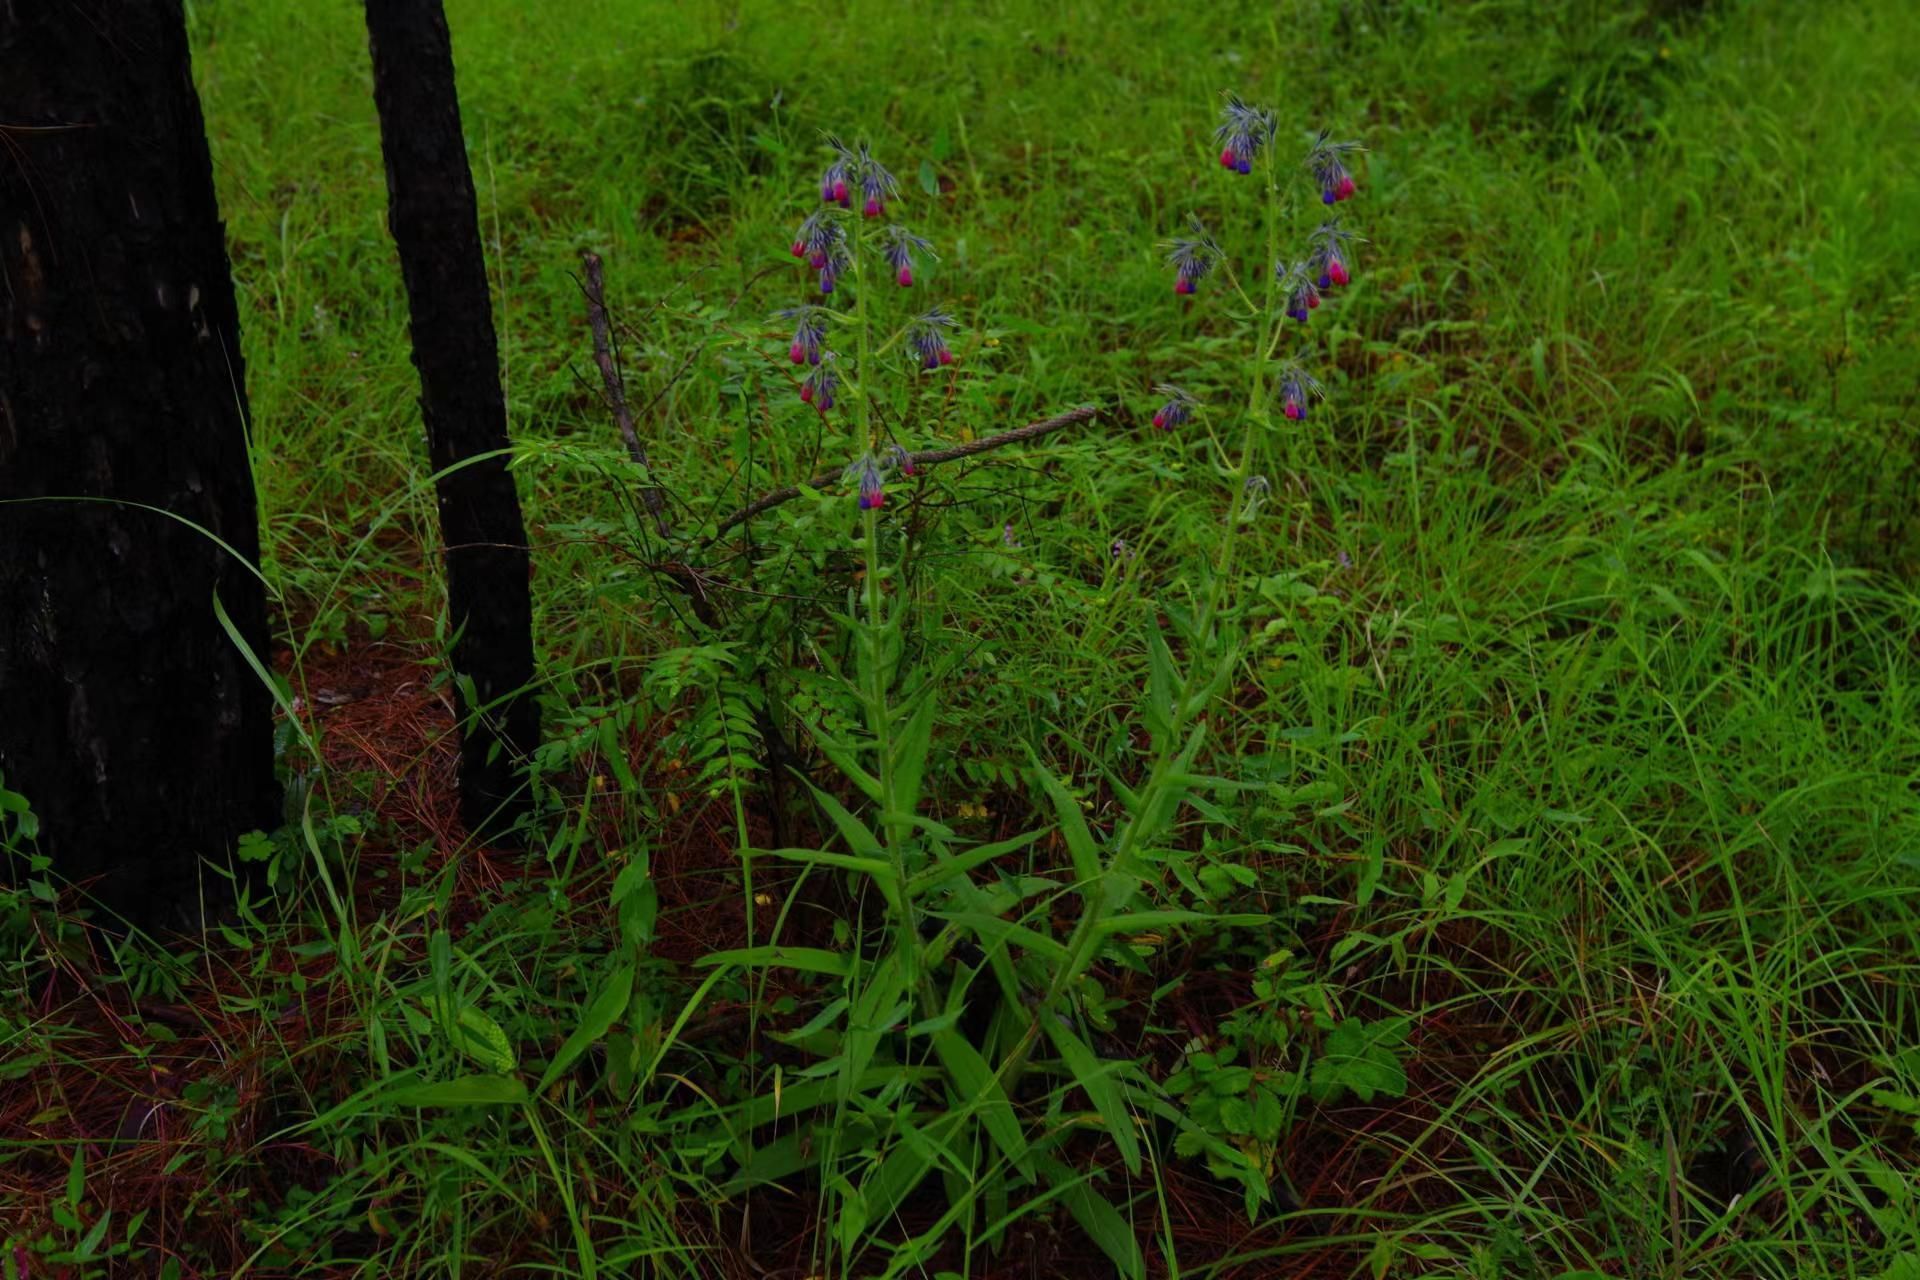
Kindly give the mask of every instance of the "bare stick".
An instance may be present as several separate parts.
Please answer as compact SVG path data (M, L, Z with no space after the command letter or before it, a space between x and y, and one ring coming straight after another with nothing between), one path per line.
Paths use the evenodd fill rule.
M586 298L594 349L594 358L602 377L609 406L631 459L651 480L651 468L644 445L639 438L626 397L624 380L613 354L608 313L605 305L602 260L595 252L582 251L584 280L583 291ZM643 502L662 537L668 534L664 497L657 485L650 483L640 490Z
M1018 443L1034 440L1067 427L1090 421L1104 413L1103 407L1090 405L1073 409L1054 417L953 447L906 454L905 461L915 468L951 461ZM793 485L771 491L723 519L707 542L710 546L730 529L772 508L800 496L803 486ZM840 480L842 470L836 469L819 473L806 482L805 488L819 489Z

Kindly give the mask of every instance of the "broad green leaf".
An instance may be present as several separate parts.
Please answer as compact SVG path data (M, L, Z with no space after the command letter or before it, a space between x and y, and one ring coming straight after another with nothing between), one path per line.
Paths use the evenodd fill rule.
M1095 887L1100 882L1104 869L1096 843L1086 824L1079 804L1053 774L1034 757L1034 774L1054 807L1063 837L1071 855L1079 890L1084 898L1091 902Z
M1141 1152L1132 1117L1110 1072L1093 1051L1059 1016L1042 1013L1041 1017L1050 1037L1077 1083L1086 1093L1101 1117L1118 1149L1129 1172L1139 1174L1141 1167Z
M596 1041L605 1036L625 1010L631 995L635 966L629 963L616 970L589 1004L580 1024L566 1039L541 1078L537 1091L543 1093Z
M866 858L884 859L885 852L883 845L867 826L830 794L816 787L810 787L816 801L827 814L854 853Z
M894 788L894 803L909 815L917 810L923 773L929 749L937 698L929 691L923 695L904 725L895 744L892 777Z
M1031 1166L1028 1148L1013 1109L1001 1084L977 1049L955 1030L935 1032L931 1038L936 1052L961 1098L966 1099L965 1110L976 1113L996 1144L1014 1167L1030 1176Z

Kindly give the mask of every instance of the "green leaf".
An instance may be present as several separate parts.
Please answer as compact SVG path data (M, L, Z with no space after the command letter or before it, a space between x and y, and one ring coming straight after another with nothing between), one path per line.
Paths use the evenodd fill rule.
M1053 1159L1043 1157L1040 1166L1044 1179L1055 1188L1065 1187L1060 1196L1076 1223L1112 1262L1118 1275L1134 1280L1144 1280L1145 1268L1136 1230L1109 1200L1091 1187L1088 1174L1079 1173Z
M934 1033L931 1038L936 1052L960 1096L966 1100L965 1110L976 1112L994 1142L1021 1173L1032 1175L1028 1148L1009 1100L1001 1084L977 1049L954 1029Z
M936 171L931 159L923 158L920 163L918 173L919 186L929 197L936 197L940 194Z
M528 1098L526 1087L519 1078L496 1075L474 1075L447 1081L409 1084L390 1090L383 1095L384 1101L397 1106L414 1107L464 1107L524 1103Z
M635 968L630 962L617 969L591 1002L580 1024L567 1038L541 1078L537 1091L544 1093L596 1040L604 1037L625 1010L630 998Z
M894 787L893 803L910 815L917 809L923 773L929 750L936 703L933 693L929 691L923 695L901 731L895 746L892 779Z
M481 1065L497 1073L511 1073L517 1066L517 1058L507 1033L489 1016L473 1006L463 1006L459 1009L457 1046Z
M1141 1152L1132 1117L1108 1068L1091 1049L1060 1017L1042 1014L1042 1019L1052 1040L1072 1074L1075 1081L1089 1097L1116 1145L1129 1172L1139 1174L1141 1167Z
M1100 883L1104 869L1095 841L1086 824L1079 804L1050 770L1040 763L1036 754L1034 758L1034 775L1052 803L1073 862L1079 892L1091 904L1095 885Z
M786 968L844 978L849 972L849 958L842 953L816 948L765 945L710 953L693 961L695 967L734 963L744 968L760 966Z
M830 818L851 850L856 854L866 858L885 859L885 850L881 843L868 827L830 794L817 788L810 788L817 802Z
M933 865L912 878L908 886L910 896L915 896L965 874L974 868L1008 853L1018 851L1045 834L1049 828L1039 828L1007 840L978 846L958 855L936 854Z
M1311 1072L1311 1083L1324 1097L1342 1088L1350 1089L1361 1102L1370 1102L1377 1094L1395 1098L1404 1094L1409 1080L1394 1048L1405 1038L1408 1022L1402 1017L1366 1025L1351 1017L1341 1022L1328 1036Z
M76 1211L80 1208L84 1197L85 1183L85 1163L84 1146L77 1145L69 1165L66 1187L66 1203Z

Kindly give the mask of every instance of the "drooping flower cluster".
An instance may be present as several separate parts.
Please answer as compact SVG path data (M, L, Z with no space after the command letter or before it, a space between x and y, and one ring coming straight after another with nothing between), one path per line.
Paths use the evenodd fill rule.
M876 160L865 141L852 148L836 136L827 135L826 142L833 154L820 179L820 199L823 204L837 205L843 209L851 209L854 188L858 189L862 198L862 215L870 219L885 215L887 200L898 194L898 183L894 176Z
M916 318L908 329L908 343L917 356L922 370L933 370L952 363L953 357L945 337L945 331L955 324L953 317L936 307Z
M1317 137L1307 159L1307 164L1321 190L1323 204L1331 205L1352 198L1357 189L1355 181L1345 164L1345 158L1360 147L1356 142L1330 142L1328 132L1322 131Z
M1321 398L1326 394L1321 384L1297 363L1290 363L1282 372L1278 385L1284 416L1291 421L1304 421L1307 417L1310 402Z
M1317 286L1321 289L1346 285L1350 282L1351 251L1348 246L1358 238L1352 232L1342 229L1337 218L1323 223L1311 234L1313 249L1308 263L1317 273Z
M1235 95L1229 94L1221 123L1215 129L1215 137L1221 144L1220 162L1223 167L1243 175L1251 173L1253 161L1259 150L1271 140L1275 131L1275 118L1272 112L1251 106Z
M871 453L864 453L849 465L843 475L843 480L856 486L859 509L863 511L880 509L884 504L884 479L882 466Z
M817 365L821 363L826 335L826 309L818 306L801 306L780 311L775 315L795 322L795 332L789 351L789 359L794 365L806 364Z
M1174 239L1167 244L1166 262L1175 268L1176 276L1174 290L1177 295L1193 295L1199 281L1206 277L1224 255L1199 218L1189 215L1191 235Z
M901 226L891 225L883 233L883 253L888 263L895 271L897 284L904 288L912 286L915 253L933 258L930 241L911 233Z
M1151 421L1156 429L1171 430L1189 420L1198 403L1192 395L1181 388L1168 384L1159 384L1154 387L1155 394L1165 397L1165 402Z
M840 378L836 368L837 357L832 352L826 352L822 361L803 379L800 395L802 401L809 404L823 414L833 407Z
M1300 323L1306 322L1311 311L1320 305L1321 295L1311 273L1309 264L1303 262L1289 265L1283 263L1275 267L1285 299L1284 309L1289 317Z
M822 294L832 294L839 277L852 263L848 232L836 209L827 206L810 214L796 231L791 248L794 257L805 259L818 274L819 289Z

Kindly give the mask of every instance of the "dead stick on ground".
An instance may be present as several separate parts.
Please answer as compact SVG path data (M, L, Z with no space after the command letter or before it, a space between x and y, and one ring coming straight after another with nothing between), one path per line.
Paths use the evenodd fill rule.
M613 354L608 313L605 305L602 260L593 251L582 251L584 286L593 341L595 362L601 373L609 406L631 459L651 478L651 468L644 445L639 438L626 397L624 381ZM662 537L669 532L664 498L657 485L650 483L640 491L643 502Z
M1033 440L1065 428L1092 420L1105 411L1099 406L1082 406L1051 418L953 447L906 454L905 461L915 468L951 461L1014 444ZM803 486L793 485L771 491L721 520L706 544L716 541L730 529L774 507L800 496ZM823 488L838 481L843 472L838 469L819 473L806 482L805 488Z

